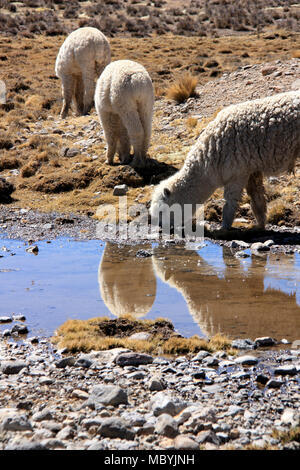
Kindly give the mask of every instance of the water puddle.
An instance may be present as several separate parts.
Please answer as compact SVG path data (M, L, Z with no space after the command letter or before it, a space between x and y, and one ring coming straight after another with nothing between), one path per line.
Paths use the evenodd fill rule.
M177 331L186 336L197 334L201 336L210 336L220 332L232 338L255 338L261 336L271 336L279 340L285 338L291 341L300 338L300 255L296 253L291 255L269 254L236 259L228 248L205 241L204 245L187 249L182 246L162 246L157 244L124 246L97 240L83 241L64 239L38 243L39 251L37 255L26 252L26 246L22 241L0 239L0 317L15 314L24 314L31 335L51 336L57 327L69 319L86 319L105 315L112 318L128 312L139 318L153 319L160 317L171 319ZM10 324L0 324L0 331L9 328Z

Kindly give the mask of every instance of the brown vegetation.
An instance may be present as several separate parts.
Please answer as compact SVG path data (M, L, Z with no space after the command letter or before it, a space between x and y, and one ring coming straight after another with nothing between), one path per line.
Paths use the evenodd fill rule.
M231 341L227 338L219 334L209 340L194 336L190 338L185 338L175 333L173 324L168 320L160 318L153 320L137 320L129 315L115 319L111 319L107 317L97 318L93 318L89 320L69 320L60 326L52 340L56 344L61 348L65 348L71 352L88 352L92 350L105 350L118 347L122 347L141 352L170 355L195 353L201 350L206 350L210 352L221 350L227 350L229 353L236 354L231 348ZM131 338L132 335L139 332L145 332L150 336L146 339L139 339Z

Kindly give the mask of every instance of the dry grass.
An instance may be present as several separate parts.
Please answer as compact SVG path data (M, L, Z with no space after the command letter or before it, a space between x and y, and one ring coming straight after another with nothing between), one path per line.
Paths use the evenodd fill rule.
M0 106L0 175L9 180L15 187L13 206L50 211L78 212L95 214L98 206L107 203L117 205L119 199L112 196L112 188L117 184L125 183L129 186L128 205L138 202L149 202L152 189L150 184L156 184L181 167L189 149L199 135L215 115L198 120L187 114L187 118L176 124L176 130L181 129L179 136L161 130L161 123L170 105L161 94L182 77L193 77L188 86L187 96L192 92L195 76L200 86L213 78L214 72L230 72L240 66L279 59L290 59L297 49L298 34L277 29L270 40L270 35L256 34L214 38L209 36L184 36L165 35L163 44L160 36L137 37L133 45L131 38L119 36L111 39L113 61L125 57L143 64L149 71L154 83L158 103L165 101L163 112L161 108L154 114L153 131L149 155L154 159L167 165L152 176L139 174L127 166L108 167L105 163L105 141L101 138L97 138L87 151L79 150L76 156L69 158L64 154L64 148L74 149L76 140L85 138L84 127L98 119L93 108L91 115L78 118L71 115L66 121L60 121L58 117L61 105L60 81L54 76L54 65L57 52L65 36L52 36L51 40L42 34L32 37L0 35L0 47L1 79L6 82L8 103ZM296 221L297 206L291 201L297 201L298 187L295 180L287 194L282 195L282 183L267 188L270 201L282 197L293 209L293 214L288 216L290 221ZM212 221L220 218L222 191L219 191L207 203L206 207ZM95 127L92 137L97 137L101 125ZM56 127L57 133L51 131ZM297 190L294 194L292 186Z
M174 334L174 328L170 321L159 318L155 320L135 320L130 314L116 319L110 319L106 317L94 318L87 320L69 320L60 326L52 340L56 344L61 348L65 348L71 352L77 352L81 351L86 352L93 350L105 350L120 347L128 348L130 350L155 354L163 354L170 355L196 353L201 350L206 350L212 352L220 350L225 350L235 355L235 351L231 349L231 343L229 339L219 334L207 341L196 336L189 338L182 338ZM128 337L134 332L145 331L151 334L148 340L139 340Z
M286 431L279 431L275 429L272 433L273 438L280 440L281 444L286 444L293 441L300 443L300 426L296 426Z
M197 77L194 76L189 73L186 73L180 78L171 85L166 91L166 98L176 101L176 103L180 104L187 100L187 99L196 95L196 88L198 81Z

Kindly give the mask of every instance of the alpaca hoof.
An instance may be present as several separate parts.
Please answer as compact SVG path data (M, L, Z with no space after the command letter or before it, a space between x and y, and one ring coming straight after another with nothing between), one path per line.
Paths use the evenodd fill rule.
M105 164L107 164L111 166L113 166L113 161L106 159L105 162Z

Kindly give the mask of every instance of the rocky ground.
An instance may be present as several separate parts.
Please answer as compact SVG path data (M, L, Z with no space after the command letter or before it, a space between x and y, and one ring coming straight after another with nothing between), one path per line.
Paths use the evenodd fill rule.
M299 342L288 345L284 339L274 350L272 338L258 338L254 340L237 340L233 343L238 355L228 356L223 350L213 354L202 351L195 355L172 358L154 357L147 354L130 352L124 348L71 356L54 348L47 339L29 338L24 341L7 342L2 338L0 345L0 450L39 450L54 449L77 450L165 450L235 450L250 449L299 450L299 401L300 355Z

